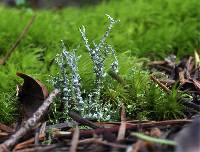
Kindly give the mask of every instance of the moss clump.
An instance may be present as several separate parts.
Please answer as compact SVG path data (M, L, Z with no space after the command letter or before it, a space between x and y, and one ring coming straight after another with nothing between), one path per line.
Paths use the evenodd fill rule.
M177 94L177 89L174 89L171 94L168 94L162 91L155 83L150 80L150 75L148 71L141 70L141 67L131 67L127 75L121 77L124 79L124 85L120 84L117 82L111 83L107 83L112 81L111 78L108 78L107 82L104 88L103 100L107 103L111 102L115 108L119 106L119 102L121 102L125 105L128 117L131 118L142 120L161 120L177 118L183 117L183 108L178 101L180 95Z
M8 124L14 121L16 121L16 120L18 117L17 111L17 107L18 107L20 106L16 103L18 103L16 99L16 94L15 96L14 91L8 91L10 92L5 92L0 94L0 122L3 123L4 123Z

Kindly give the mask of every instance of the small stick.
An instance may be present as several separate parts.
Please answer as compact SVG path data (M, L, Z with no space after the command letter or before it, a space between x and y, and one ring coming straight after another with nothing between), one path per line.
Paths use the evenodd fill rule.
M152 75L150 76L151 80L152 80L160 86L165 92L170 93L172 91L169 89L162 83Z
M59 129L68 128L73 128L76 124L76 122L63 122L65 123L60 123L52 125L46 126L46 130L52 129L55 128Z
M14 149L14 151L21 149L23 149L29 145L34 144L34 140L36 139L32 138L30 139L29 139L23 142L16 145ZM41 134L37 137L40 138L37 140L42 141L45 139L45 135L43 134Z
M102 138L90 138L88 139L79 140L79 144L83 144L88 143L86 144L90 143L94 143L101 144L108 146L114 147L117 148L121 148L125 149L128 147L125 145L114 143L109 142L105 141L102 141Z
M99 126L92 122L87 119L83 118L76 113L77 112L70 111L69 114L70 117L75 121L81 124L86 125L94 129L101 128L103 127L101 126Z
M181 120L168 120L164 121L152 122L137 124L126 123L126 129L131 130L138 129L138 127L147 128L149 127L160 126L172 125L185 124L191 122L192 122L192 120L188 120L182 119L184 120L179 119ZM81 131L80 133L80 137L90 137L94 134L101 134L107 131L108 132L113 133L117 133L119 130L119 126L114 126L116 127L108 128L100 128L93 130L89 130Z
M39 145L34 147L19 149L21 150L15 150L15 152L30 152L39 151L37 152L42 151L53 151L51 150L58 147L58 145L60 146L62 144L51 144L53 145Z
M15 42L7 52L3 59L0 60L0 65L5 65L6 62L17 47L20 43L23 38L29 30L34 21L36 16L35 15L33 16L32 17L24 28L20 35L18 37L16 41Z
M119 128L117 139L118 140L123 140L125 138L126 128L126 114L125 107L122 103L121 110L121 124Z
M125 85L125 82L123 78L118 74L110 69L108 72L108 73L111 77L112 78L117 81L117 82L123 86Z
M70 152L76 152L77 146L78 148L79 138L79 134L80 132L78 126L76 126L76 129L75 129L71 143L71 145L69 151Z
M138 124L126 123L126 129L129 130L134 130L138 129L138 127L146 128L158 126L175 125L182 125L192 122L192 120L180 119L176 120L170 120L154 122L150 122ZM111 128L99 128L95 129L87 130L80 131L80 137L91 137L95 134L100 135L98 134L102 134L106 132L113 133L117 133L119 130L119 126L115 126ZM68 133L64 135L61 137L71 138L72 136L73 135Z
M85 144L92 143L97 140L102 140L102 138L98 138L92 137L93 138L88 138L80 140L79 139L79 144Z
M35 129L35 133L34 142L35 145L39 145L39 138L40 132L40 128L39 127Z
M4 132L10 133L14 132L14 129L11 128L1 123L0 124L0 133L2 131L6 131Z
M23 126L14 134L7 140L4 143L0 144L0 152L3 151L5 151L1 148L7 146L7 149L11 149L19 140L21 138L28 132L38 124L40 120L44 115L47 111L50 105L53 101L54 97L59 93L59 90L57 89L55 89L49 96L47 99L45 99L43 103L33 115L32 117L28 119L24 125L25 126Z
M95 143L104 145L116 148L121 148L125 149L128 147L126 145L118 144L105 141L99 140L94 140L93 142Z

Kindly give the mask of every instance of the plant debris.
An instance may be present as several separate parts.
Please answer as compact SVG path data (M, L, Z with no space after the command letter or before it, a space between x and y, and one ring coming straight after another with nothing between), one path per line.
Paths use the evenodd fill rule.
M166 74L166 78L158 79L154 76L151 76L151 79L161 87L165 92L170 93L173 86L175 86L180 89L179 90L180 95L181 93L187 95L185 98L181 97L180 101L183 105L192 109L196 111L196 115L200 110L200 73L199 60L198 60L200 52L196 52L194 53L194 57L191 56L183 58L180 62L176 63L174 59L174 61L169 59L169 58L165 59L165 61L154 61L148 64L151 69L156 69L165 73ZM192 111L192 115L194 114Z
M53 99L59 92L56 88L43 103L37 110L33 115L33 116L26 121L24 125L11 136L10 137L9 139L3 142L0 146L0 151L5 151L5 147L7 150L13 147L19 140L21 138L34 128L39 122L40 124L41 119L48 109L50 105L53 101Z
M48 92L45 86L38 80L36 80L29 76L23 73L17 72L17 76L18 76L24 79L24 82L22 86L18 86L19 90L18 89L17 95L19 98L20 103L21 101L23 112L23 119L26 120L31 117L36 110L41 106L43 102L48 96Z
M31 115L27 115L30 117L20 129L14 134L13 129L2 124L0 126L0 138L2 143L0 147L0 151L8 151L8 148L18 152L43 151L66 151L73 152L86 151L90 152L94 151L99 152L108 151L123 152L144 152L142 151L152 152L171 151L178 152L186 150L193 152L200 150L198 133L194 135L195 142L193 139L188 140L194 132L198 132L198 124L200 123L200 119L196 119L199 113L199 85L200 81L199 74L199 67L197 62L191 56L182 60L178 64L171 60L163 61L155 61L150 63L149 65L151 69L155 68L165 72L167 75L167 79L159 78L154 74L149 77L168 94L170 94L174 85L179 88L178 93L186 93L192 97L189 103L187 98L180 97L180 103L183 103L187 110L191 109L186 119L182 119L159 121L143 121L126 120L126 111L124 105L121 105L121 122L94 122L83 117L74 111L70 111L69 115L72 119L67 122L59 123L61 124L48 125L43 127L43 133L39 132L36 140L36 132L29 137L29 139L23 139L21 138L41 122L41 118L45 113L52 102L52 98L58 93L58 90L51 93L49 97L45 100L48 95L46 88L38 81L27 75L22 73L18 73L16 74L24 79L24 81L20 94L27 97L25 102L34 102L41 101L37 108L32 107ZM195 105L196 109L191 107L190 104ZM3 140L6 136L7 140Z

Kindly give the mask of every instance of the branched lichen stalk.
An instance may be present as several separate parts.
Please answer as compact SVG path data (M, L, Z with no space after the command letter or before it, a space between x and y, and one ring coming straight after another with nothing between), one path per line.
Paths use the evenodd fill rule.
M108 26L106 31L101 39L99 44L97 48L99 48L99 49L104 46L106 40L110 33L112 29L114 24L118 22L118 21L113 19L110 15L106 14L106 15L108 18L110 22L109 26Z
M69 87L69 82L70 84L68 76L66 73L66 65L64 57L62 54L58 54L60 55L57 55L56 61L60 69L60 73L59 78L56 83L56 87L60 89L61 89L61 97L65 105L65 110L68 111L69 103L69 102L71 99L71 89Z
M78 58L76 57L75 50L72 51L74 52L68 52L65 47L63 41L62 43L63 49L62 53L65 58L67 61L68 65L70 68L72 76L71 80L72 82L72 87L74 88L72 88L75 94L75 96L78 106L78 110L81 110L83 103L84 103L81 95L82 94L81 92L80 85L81 87L79 80L80 82L80 77L78 71L77 62Z
M94 68L93 69L96 76L95 83L96 88L95 88L93 93L94 97L93 98L95 102L97 102L96 107L94 107L95 110L103 112L101 111L103 111L101 103L99 103L100 99L100 93L103 86L103 79L105 75L105 60L108 55L108 54L112 54L114 58L114 62L111 64L111 68L114 72L118 72L118 61L114 50L111 46L106 44L106 40L110 33L114 24L117 22L113 18L108 15L107 14L108 20L109 18L110 23L105 33L98 44L95 44L93 41L93 45L94 47L92 48L89 43L88 40L86 33L85 27L83 25L81 29L80 27L80 32L85 46L89 53L94 66Z

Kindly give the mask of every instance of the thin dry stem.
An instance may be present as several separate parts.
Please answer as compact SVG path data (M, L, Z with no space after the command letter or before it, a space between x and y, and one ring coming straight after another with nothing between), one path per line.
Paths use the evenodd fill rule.
M11 47L7 52L3 59L0 60L0 65L4 65L7 61L11 55L15 50L20 43L24 36L26 35L34 21L36 16L35 15L33 16L32 17L24 28L20 35L19 36L16 40L15 43L13 43Z
M54 97L59 93L59 90L57 89L55 89L43 103L33 115L31 118L29 118L21 128L7 140L2 144L0 146L0 152L6 151L1 147L7 147L7 149L11 149L19 140L20 139L30 131L38 124L41 119L46 113L50 105L53 101Z

